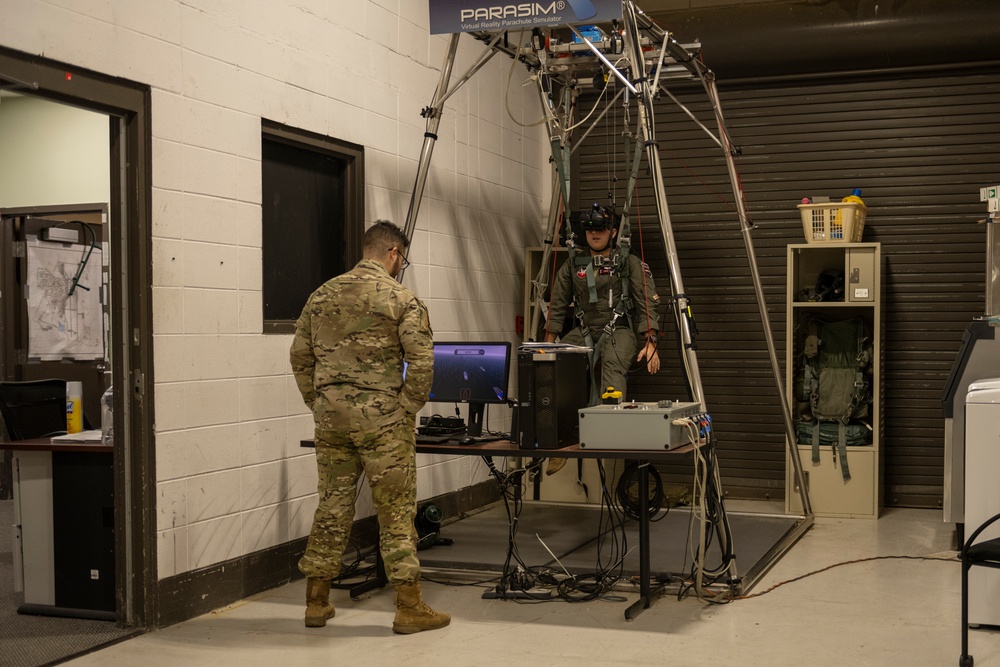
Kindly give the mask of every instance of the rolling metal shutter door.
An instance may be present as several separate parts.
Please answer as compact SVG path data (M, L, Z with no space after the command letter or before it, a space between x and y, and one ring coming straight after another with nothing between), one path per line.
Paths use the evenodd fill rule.
M846 196L857 186L870 210L863 240L883 243L884 502L890 506L938 507L943 493L943 421L940 396L967 323L984 311L985 267L985 205L979 202L978 188L1000 182L1000 71L983 70L960 73L914 74L720 86L723 108L734 143L742 149L739 167L755 229L753 237L779 359L784 367L785 246L804 241L796 204L805 196ZM681 275L699 328L698 355L706 398L720 442L719 455L724 488L735 497L782 497L784 484L784 431L741 236L720 149L665 96L657 103L657 138L665 173L667 199L678 249ZM606 200L613 188L621 206L624 196L623 114L612 112L579 148L574 166L575 208ZM632 212L634 253L644 252L664 303L670 303L668 274L650 180L642 174ZM686 397L683 373L678 367L675 337L668 313L660 350L665 369L653 378L640 369L630 380L630 397L642 400ZM706 126L714 127L706 97L699 89L676 87L671 90ZM679 466L663 469L667 481L689 483L690 470ZM617 162L619 182L609 180L609 165ZM594 100L584 97L578 106L586 112Z

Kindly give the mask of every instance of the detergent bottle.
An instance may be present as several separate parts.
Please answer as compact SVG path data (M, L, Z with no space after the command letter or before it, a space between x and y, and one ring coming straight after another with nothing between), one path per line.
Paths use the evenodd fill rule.
M842 203L849 204L855 204L861 208L849 207L838 207L831 230L831 239L853 241L860 240L864 216L866 209L864 202L861 198L861 189L855 187L850 195L842 199Z
M860 197L862 190L858 188L854 188L849 196L843 198L842 201L844 203L855 203L860 204L864 207L864 202Z

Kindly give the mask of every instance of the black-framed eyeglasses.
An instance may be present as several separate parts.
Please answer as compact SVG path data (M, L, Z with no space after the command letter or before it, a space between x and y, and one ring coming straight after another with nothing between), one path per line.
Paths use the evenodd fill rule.
M397 251L398 256L402 259L402 263L401 270L405 270L410 266L410 262L404 254L400 250L398 246L393 248Z

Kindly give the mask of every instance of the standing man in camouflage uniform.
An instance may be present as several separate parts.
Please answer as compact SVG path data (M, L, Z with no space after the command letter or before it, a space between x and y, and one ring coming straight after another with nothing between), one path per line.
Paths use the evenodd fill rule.
M289 356L301 395L314 414L319 501L305 553L298 565L307 578L306 627L322 627L336 612L329 600L330 580L340 573L342 555L353 525L358 477L363 470L368 479L380 527L380 547L388 580L396 587L394 632L405 634L445 627L451 616L431 610L421 599L414 519L416 513L415 414L427 401L433 377L432 333L425 304L394 279L408 263L405 254L410 242L397 226L381 219L365 232L362 260L350 271L325 283L311 295L298 320ZM403 375L404 361L408 364L405 381Z

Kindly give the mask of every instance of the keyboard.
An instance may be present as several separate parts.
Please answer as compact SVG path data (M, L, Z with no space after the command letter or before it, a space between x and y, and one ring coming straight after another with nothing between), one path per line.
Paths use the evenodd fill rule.
M453 439L456 439L456 436L440 435L425 435L417 433L416 436L416 444L440 444L445 443Z

